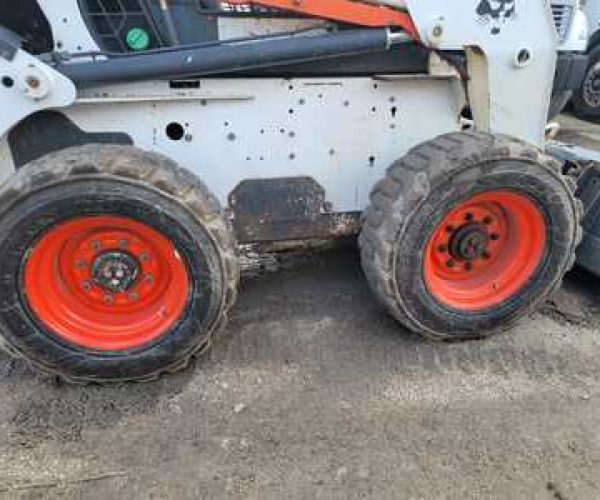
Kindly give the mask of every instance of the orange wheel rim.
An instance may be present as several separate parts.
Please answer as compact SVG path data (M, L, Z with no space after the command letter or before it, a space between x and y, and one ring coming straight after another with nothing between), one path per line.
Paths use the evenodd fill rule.
M427 245L424 260L424 277L427 288L439 303L454 309L475 312L496 307L515 296L527 285L538 269L545 255L546 239L546 221L535 202L525 195L507 191L490 191L475 196L463 202L449 213L434 231Z
M60 338L78 346L103 351L118 351L138 348L157 340L180 319L187 305L190 292L190 281L187 268L173 244L150 226L125 217L101 216L87 216L68 221L52 229L41 238L31 250L24 268L23 279L25 296L32 312L44 325Z

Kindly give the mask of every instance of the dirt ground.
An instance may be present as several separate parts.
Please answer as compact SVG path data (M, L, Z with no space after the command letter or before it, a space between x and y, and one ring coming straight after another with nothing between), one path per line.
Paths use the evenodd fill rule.
M34 375L25 364L0 357L0 496L8 498L307 498L500 498L581 499L600 497L600 299L600 280L578 269L569 276L562 291L541 311L523 322L512 332L487 341L456 345L432 345L399 328L376 304L363 278L354 246L348 246L286 259L282 270L245 277L233 320L208 357L197 361L185 372L150 384L84 388L60 385ZM567 118L564 135L585 142L600 139L600 129Z

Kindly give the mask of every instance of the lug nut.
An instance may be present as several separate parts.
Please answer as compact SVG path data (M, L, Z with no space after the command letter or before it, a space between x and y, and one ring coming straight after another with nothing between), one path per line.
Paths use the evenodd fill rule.
M102 246L100 242L98 241L93 241L91 244L92 249L97 252L101 250Z
M114 297L111 295L105 295L103 300L106 305L112 305L114 302Z
M145 281L149 284L155 283L154 282L154 276L151 274L149 274L145 276Z
M488 252L483 252L482 256L480 257L485 260L489 260L491 256L490 255Z
M119 247L122 249L124 249L128 247L128 241L123 239L119 241Z
M75 267L77 268L75 269L82 269L86 267L87 266L87 262L85 260L81 259L81 260L76 261Z
M472 221L474 218L473 214L471 213L467 213L465 216L465 220L468 222Z
M146 262L150 260L150 255L146 252L144 252L140 254L140 258L139 256L141 262Z
M487 216L483 219L483 223L486 225L488 225L492 224L493 220L491 216Z
M465 265L465 269L466 271L470 271L474 268L473 267L472 263L468 262Z
M455 227L451 225L449 225L446 227L446 231L449 233L451 233L455 231Z
M87 292L91 291L92 287L92 284L88 281L84 282L83 281L82 286L83 290Z
M442 253L444 253L448 251L448 245L443 244L438 247L438 251Z
M139 294L135 292L133 292L129 294L129 299L133 301L135 301L139 300Z
M449 268L453 268L455 266L455 262L452 260L448 260L446 263L447 267Z
M490 239L493 241L498 241L500 239L500 235L496 233L494 233L490 235Z

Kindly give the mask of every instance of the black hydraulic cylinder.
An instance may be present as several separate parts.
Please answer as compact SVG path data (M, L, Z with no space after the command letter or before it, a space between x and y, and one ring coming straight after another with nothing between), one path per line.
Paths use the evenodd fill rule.
M389 29L366 29L348 30L322 35L294 35L237 42L225 42L221 44L201 47L183 47L175 49L101 59L83 62L60 62L54 68L69 78L78 86L157 79L176 79L232 73L241 71L327 59L347 55L354 55L387 50L395 40L390 35Z

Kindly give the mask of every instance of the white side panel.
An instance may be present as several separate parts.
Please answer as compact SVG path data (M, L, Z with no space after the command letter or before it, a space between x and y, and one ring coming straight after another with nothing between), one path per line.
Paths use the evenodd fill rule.
M77 0L37 0L40 7L51 25L55 43L55 48L57 51L80 52L94 51L98 50L97 45L91 36L81 14Z
M229 194L242 179L311 176L324 187L335 211L360 211L366 207L371 186L382 178L386 168L410 148L437 135L458 129L458 116L464 101L460 84L453 78L403 77L387 79L355 78L351 79L259 79L203 80L198 90L170 91L167 82L157 82L100 88L81 95L79 104L67 110L66 114L80 127L88 132L121 131L128 133L137 146L165 154L198 175L225 205ZM183 138L173 141L165 134L169 123L182 125Z

